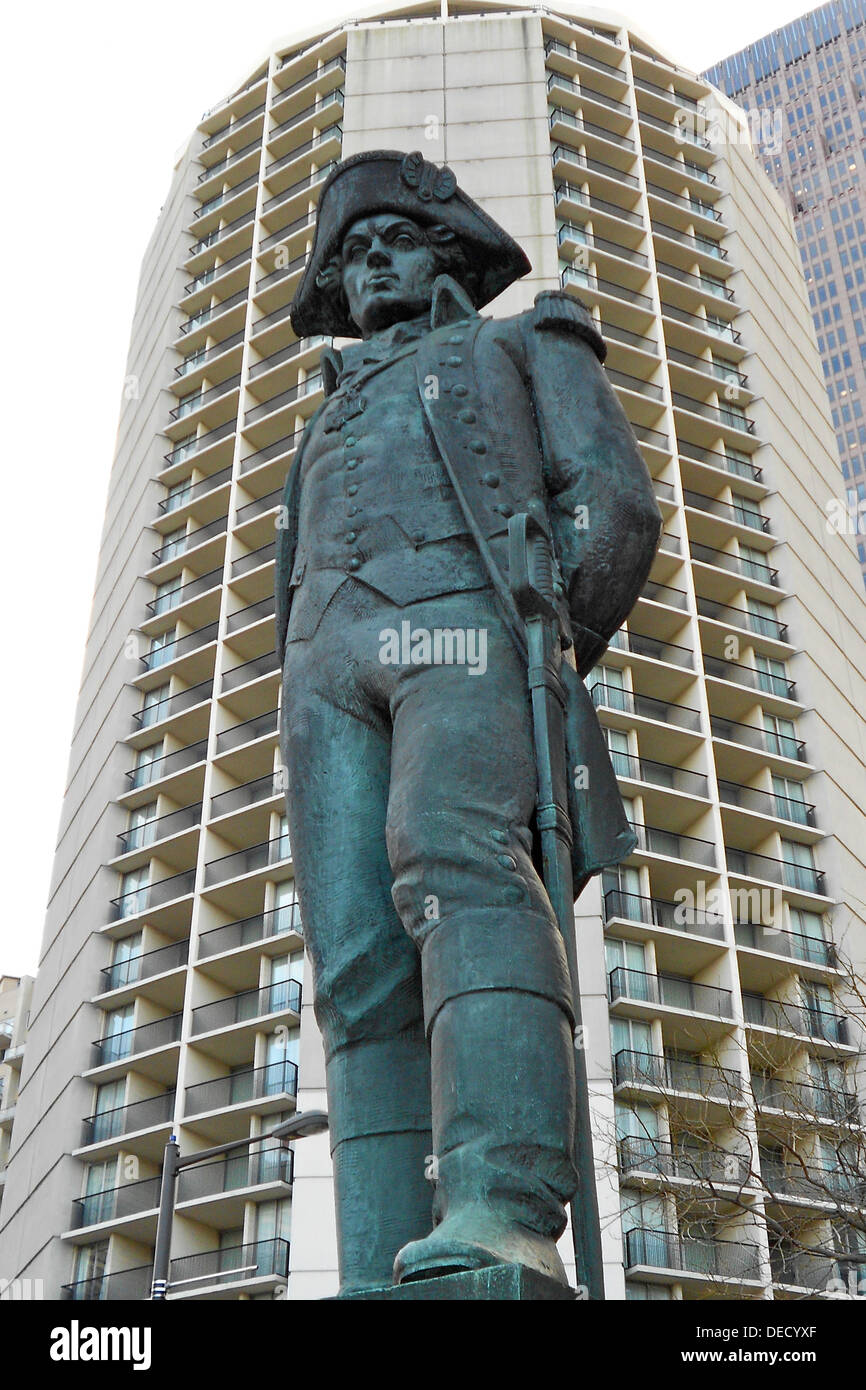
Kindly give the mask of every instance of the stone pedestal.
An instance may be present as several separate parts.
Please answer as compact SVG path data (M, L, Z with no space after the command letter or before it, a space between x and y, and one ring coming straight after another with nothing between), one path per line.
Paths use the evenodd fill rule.
M366 1300L415 1301L439 1300L454 1301L573 1301L576 1295L574 1290L523 1266L514 1264L501 1264L474 1271L465 1271L433 1278L414 1281L398 1286L386 1286L357 1293L344 1294L331 1301L362 1301Z

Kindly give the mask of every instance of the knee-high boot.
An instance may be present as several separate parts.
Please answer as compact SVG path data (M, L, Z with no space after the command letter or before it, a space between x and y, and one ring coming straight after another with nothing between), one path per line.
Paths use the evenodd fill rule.
M431 1043L433 1133L436 1173L433 1233L402 1248L393 1271L396 1282L498 1263L519 1263L566 1284L566 1275L555 1245L566 1224L565 1207L579 1183L574 1160L575 1091L570 988L563 948L555 924L535 913L506 918L479 910L458 922L444 923L425 942L423 958L426 1020Z
M425 1160L431 1151L429 1050L421 1030L390 1039L351 1044L335 1053L328 1062L326 1072L336 1208L341 1294L391 1284L395 1254L404 1244L418 1239L431 1230L432 1191L425 1175Z

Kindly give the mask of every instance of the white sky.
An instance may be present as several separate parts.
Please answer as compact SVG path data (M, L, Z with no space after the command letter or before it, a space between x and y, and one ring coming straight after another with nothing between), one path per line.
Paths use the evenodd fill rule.
M353 15L353 0L317 0L316 4L269 0L147 0L146 4L43 0L9 5L3 23L4 150L3 295L6 304L2 372L4 386L6 539L1 548L2 649L7 665L0 712L4 795L0 833L4 862L0 919L0 974L35 972L62 797L140 260L168 185L174 156L202 115L250 71L272 41L290 34L314 15L322 22ZM805 11L799 0L727 0L723 5L685 0L634 0L619 7L677 63L698 71Z

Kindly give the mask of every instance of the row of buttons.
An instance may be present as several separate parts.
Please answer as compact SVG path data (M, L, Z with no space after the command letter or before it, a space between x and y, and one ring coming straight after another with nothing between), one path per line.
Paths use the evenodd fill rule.
M464 424L474 424L477 419L476 412L470 407L464 407L456 413L456 420ZM455 397L462 399L469 395L469 389L465 384L457 382L452 386L442 386L443 391L449 391ZM472 453L481 456L487 453L487 444L483 439L475 438L469 441L468 447ZM482 483L492 489L499 487L501 480L498 474L489 470L481 476ZM454 368L463 365L463 357L457 354L452 354L439 363ZM507 503L497 503L493 509L506 518L513 514L513 508ZM452 334L445 341L450 345L458 345L463 343L464 339L462 334Z

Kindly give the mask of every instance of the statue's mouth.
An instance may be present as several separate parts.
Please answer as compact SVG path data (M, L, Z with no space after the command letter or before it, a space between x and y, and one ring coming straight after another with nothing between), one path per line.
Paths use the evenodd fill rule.
M396 277L391 273L372 277L367 281L367 289L387 288L392 287L396 282Z

